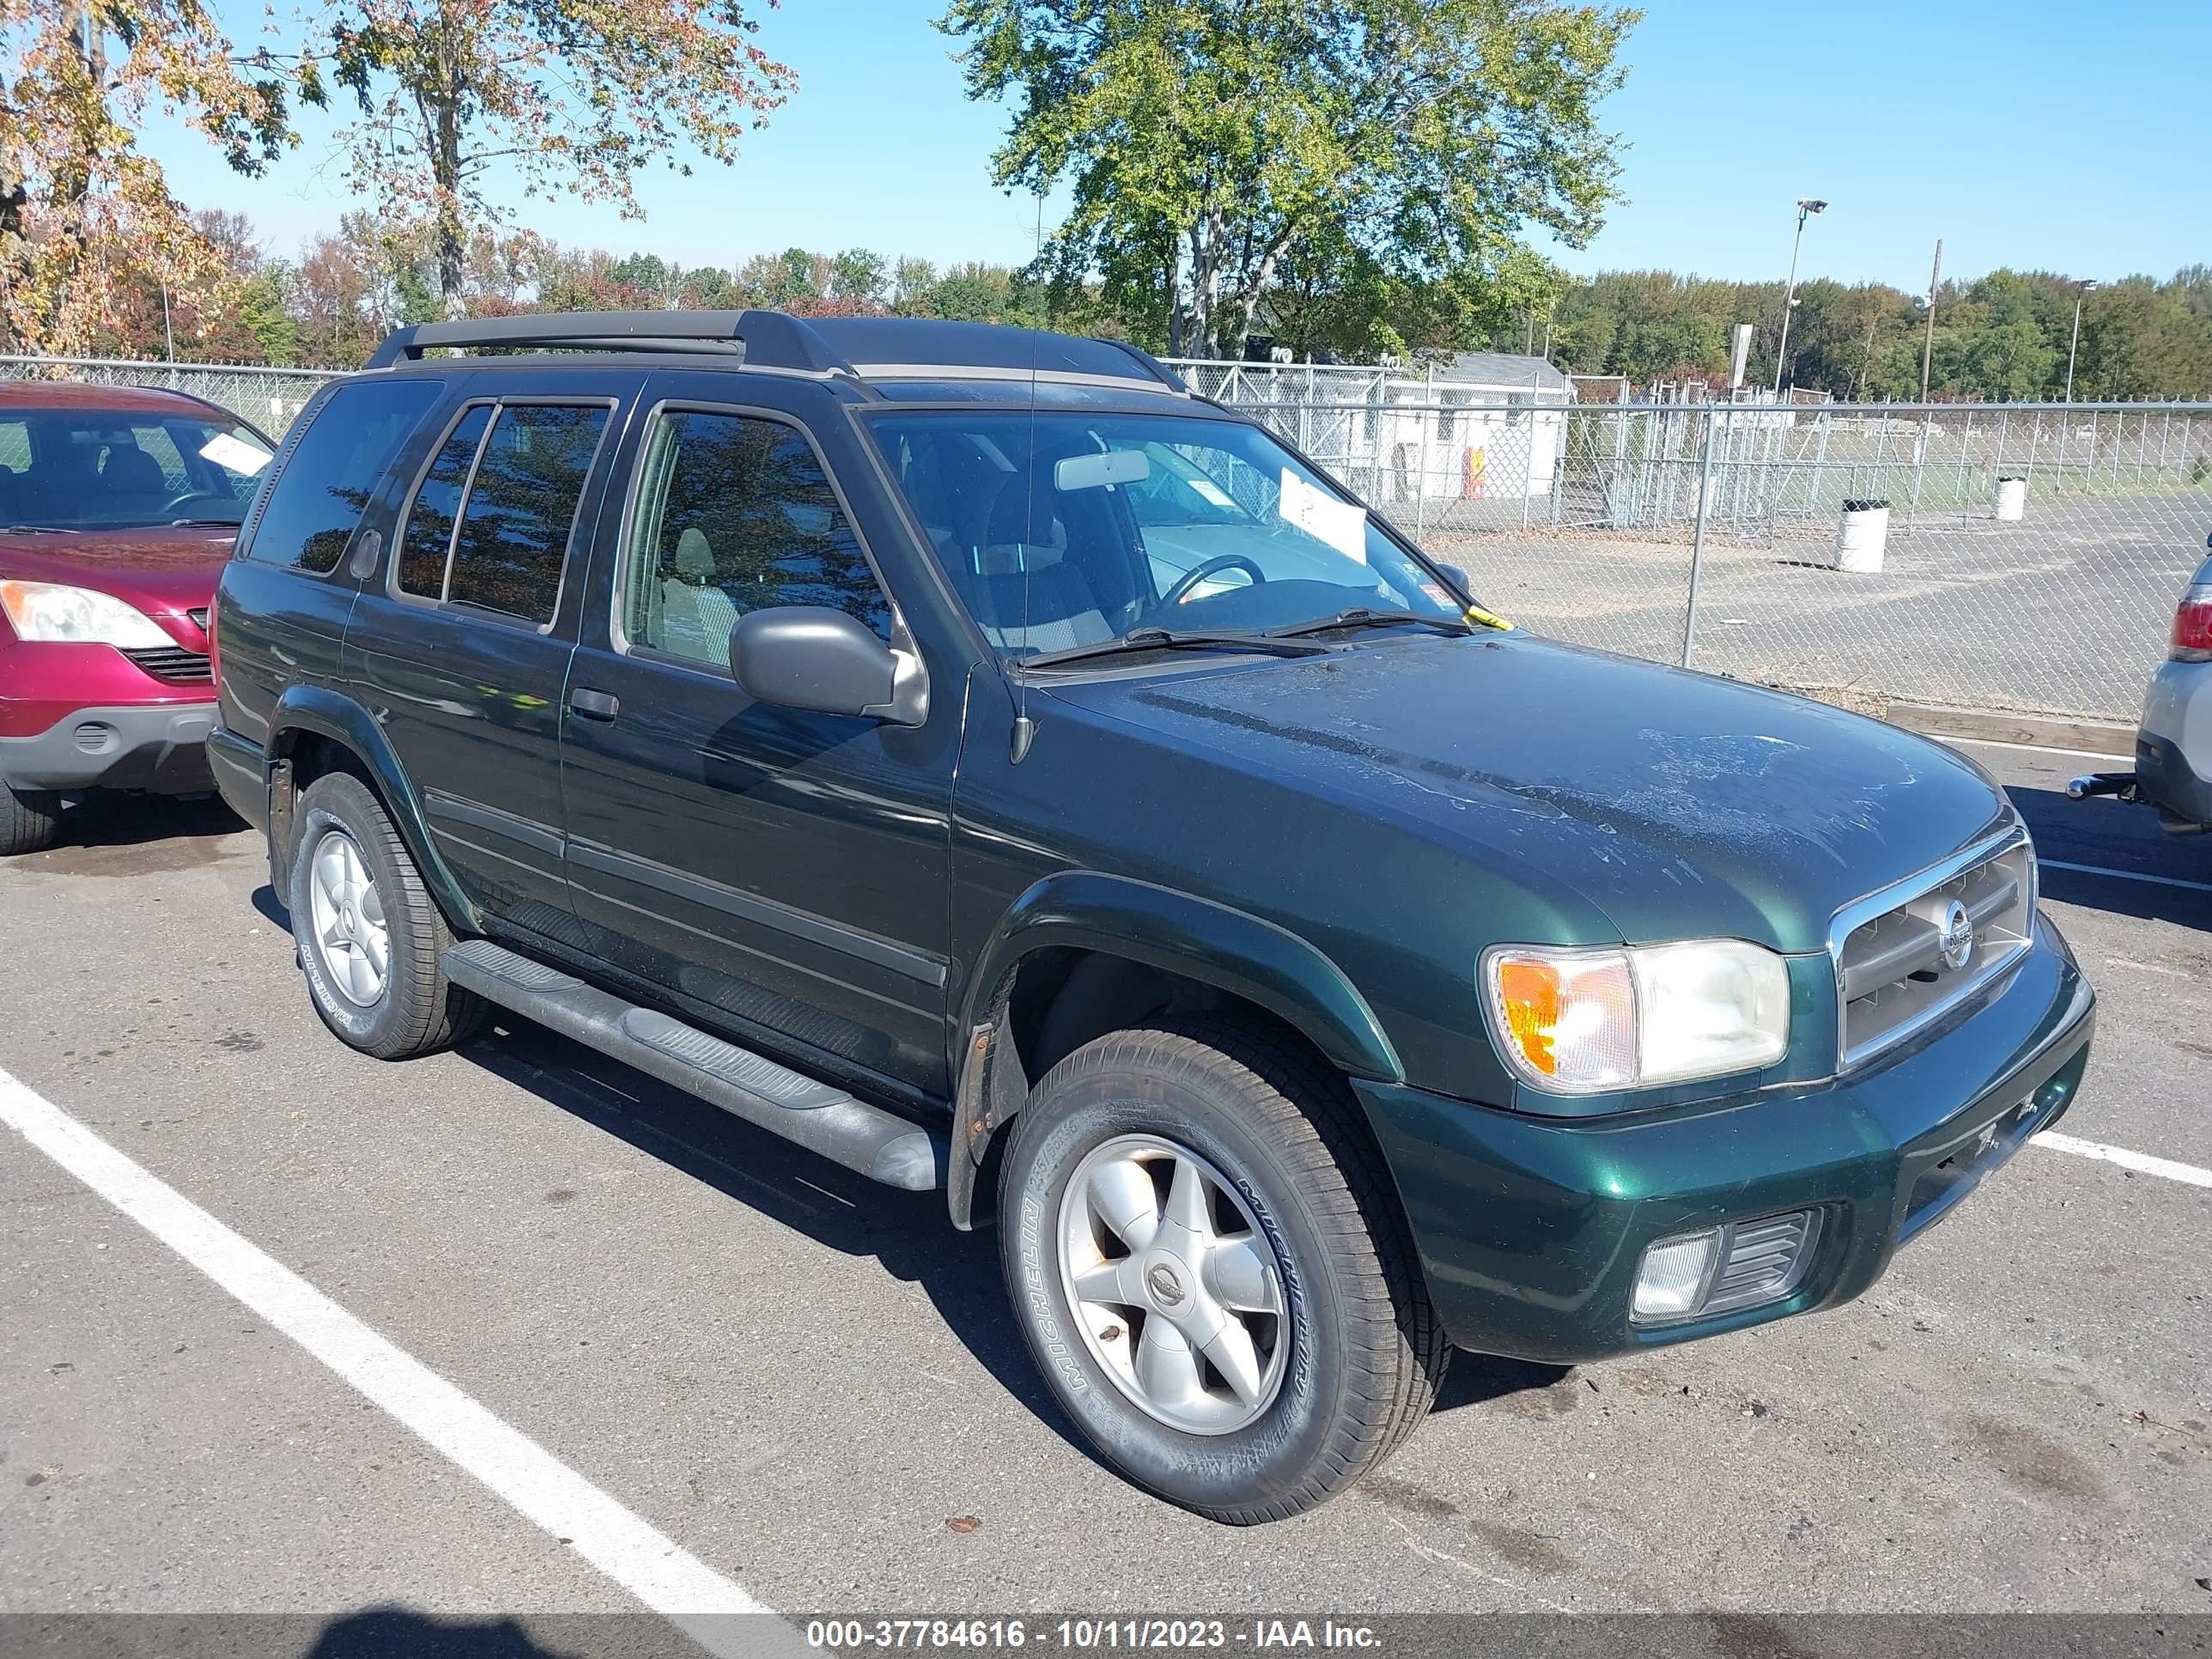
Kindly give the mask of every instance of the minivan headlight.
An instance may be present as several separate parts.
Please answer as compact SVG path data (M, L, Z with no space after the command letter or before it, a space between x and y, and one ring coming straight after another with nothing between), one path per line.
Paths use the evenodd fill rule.
M1584 1095L1758 1070L1780 1059L1788 1049L1790 997L1785 962L1778 954L1744 940L1718 939L1644 946L1589 949L1501 945L1485 952L1481 969L1488 1013L1499 1050L1523 1080L1540 1091Z
M99 642L125 649L162 648L175 644L149 617L123 600L95 590L27 580L0 581L0 604L19 638L26 641Z

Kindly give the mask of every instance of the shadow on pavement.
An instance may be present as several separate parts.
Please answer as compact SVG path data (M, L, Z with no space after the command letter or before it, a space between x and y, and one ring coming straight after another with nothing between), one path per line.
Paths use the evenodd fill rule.
M518 1619L442 1619L400 1608L370 1608L333 1619L301 1659L566 1659L583 1650L543 1646Z
M525 1020L502 1016L489 1033L457 1051L462 1057L798 1232L849 1256L872 1257L896 1279L920 1286L946 1325L1002 1387L1079 1450L1097 1461L1045 1391L1006 1306L994 1230L958 1232L948 1222L943 1193L908 1193L882 1186L667 1085Z
M2013 784L2006 791L2032 831L2041 863L2040 890L2044 898L2122 915L2212 931L2212 891L2168 882L2193 883L2212 890L2212 836L2177 836L2160 830L2152 807L2105 799L2073 802L2062 791ZM2054 863L2085 866L2089 869L2054 868Z
M187 798L119 794L94 794L64 815L61 823L62 845L90 848L138 846L173 838L202 839L232 835L246 829L247 825L217 796Z

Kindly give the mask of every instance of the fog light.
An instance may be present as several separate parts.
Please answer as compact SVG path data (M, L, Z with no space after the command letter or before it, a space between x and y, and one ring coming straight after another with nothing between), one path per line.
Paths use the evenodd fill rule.
M1678 1318L1694 1313L1700 1304L1717 1253L1721 1231L1712 1229L1664 1238L1650 1246L1645 1253L1633 1296L1632 1316L1638 1322Z
M1820 1237L1821 1211L1810 1208L1662 1238L1647 1248L1632 1298L1631 1317L1635 1323L1672 1322L1769 1304L1790 1296L1802 1281Z

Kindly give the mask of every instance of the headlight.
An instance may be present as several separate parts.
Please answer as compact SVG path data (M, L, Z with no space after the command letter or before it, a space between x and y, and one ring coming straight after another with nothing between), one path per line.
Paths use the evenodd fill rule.
M1525 1081L1545 1091L1586 1094L1741 1073L1771 1065L1788 1051L1790 997L1787 968L1781 956L1746 941L1711 940L1638 947L1567 949L1514 945L1493 947L1484 956L1482 974L1491 1023L1501 1052Z
M0 603L20 639L27 641L98 642L127 649L161 648L176 643L143 613L120 599L93 590L27 580L0 581Z

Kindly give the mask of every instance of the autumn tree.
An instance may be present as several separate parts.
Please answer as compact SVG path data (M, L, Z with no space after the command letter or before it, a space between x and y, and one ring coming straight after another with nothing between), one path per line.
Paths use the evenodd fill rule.
M274 72L244 70L212 13L191 0L0 0L0 343L17 351L85 352L112 344L138 290L149 283L176 297L202 295L224 275L223 261L169 193L161 167L137 146L137 135L152 106L175 111L243 173L258 173L289 138L283 79Z
M939 27L961 39L968 94L1016 104L1011 131L994 160L997 181L1041 191L1066 180L1074 205L1047 250L1062 282L1096 271L1109 299L1153 287L1170 296L1170 349L1234 356L1283 264L1303 243L1357 253L1392 279L1415 283L1480 277L1515 257L1531 228L1583 246L1615 194L1613 142L1595 127L1595 105L1620 80L1614 58L1636 13L1544 0L954 0Z
M634 188L638 173L658 161L688 176L691 167L676 155L687 144L718 163L733 161L740 135L781 102L793 83L790 71L761 50L744 0L331 0L311 21L297 64L301 96L317 103L350 99L360 117L338 138L353 183L388 218L425 225L429 234L441 305L453 313L463 301L471 231L503 218L490 186L495 173L514 180L526 197L568 192L615 204L625 217L640 216Z

